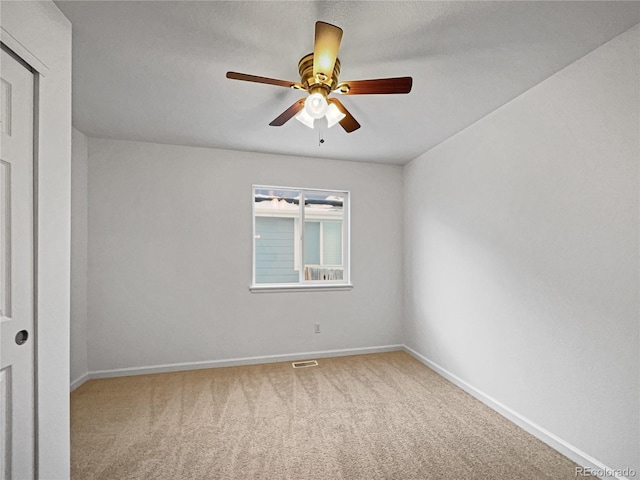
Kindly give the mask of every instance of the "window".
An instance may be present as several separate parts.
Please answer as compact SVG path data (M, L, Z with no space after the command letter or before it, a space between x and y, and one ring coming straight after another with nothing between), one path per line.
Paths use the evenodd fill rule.
M350 286L349 271L349 192L279 187L253 186L253 275L252 290L311 288L344 288Z

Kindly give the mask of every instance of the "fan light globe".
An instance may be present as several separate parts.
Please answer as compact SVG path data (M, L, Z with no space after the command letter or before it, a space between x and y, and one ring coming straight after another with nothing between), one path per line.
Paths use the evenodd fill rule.
M327 124L328 128L332 127L341 121L346 115L339 110L337 106L333 102L328 106L326 114Z
M328 106L326 100L322 94L318 93L313 93L306 99L304 107L305 112L314 119L318 119L322 118L325 114L327 110Z
M312 129L314 128L315 119L307 114L305 109L302 109L295 117L296 119L306 126Z

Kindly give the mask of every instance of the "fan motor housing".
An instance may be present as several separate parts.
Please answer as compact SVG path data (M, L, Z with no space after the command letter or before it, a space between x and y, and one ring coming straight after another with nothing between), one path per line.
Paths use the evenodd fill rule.
M298 67L302 85L304 86L306 90L323 91L327 95L337 87L338 83L338 78L340 71L340 60L336 57L334 68L330 78L316 78L313 73L314 54L310 53L302 58L298 63Z

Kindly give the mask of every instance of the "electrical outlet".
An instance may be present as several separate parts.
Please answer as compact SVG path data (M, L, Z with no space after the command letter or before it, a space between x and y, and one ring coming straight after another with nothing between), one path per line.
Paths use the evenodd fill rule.
M314 325L314 329L315 333L319 333L321 332L320 327L320 323L315 323Z

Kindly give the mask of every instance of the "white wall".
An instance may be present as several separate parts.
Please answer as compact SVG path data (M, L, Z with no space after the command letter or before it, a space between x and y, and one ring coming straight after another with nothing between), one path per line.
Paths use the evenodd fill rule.
M38 103L39 117L37 149L38 153L37 248L37 363L38 367L37 386L37 423L38 441L37 458L40 478L44 480L69 478L69 353L70 279L70 168L71 146L71 24L51 1L41 2L1 2L1 20L3 39L6 32L20 45L19 54L27 53L49 68L45 78L40 77Z
M88 271L88 152L87 137L80 131L73 129L72 134L71 197L71 313L70 346L70 380L73 387L79 385L85 378L88 372L87 341L87 293Z
M404 336L408 346L460 379L609 467L640 470L639 399L639 141L640 31L638 25L563 70L409 164L405 170L405 256L406 322Z
M324 160L89 138L89 314L88 333L89 371L96 371L191 362L202 362L258 356L382 346L401 343L402 281L402 168L396 166ZM351 190L351 256L353 291L254 293L249 292L252 272L252 184ZM320 322L322 333L314 334L313 323Z

